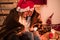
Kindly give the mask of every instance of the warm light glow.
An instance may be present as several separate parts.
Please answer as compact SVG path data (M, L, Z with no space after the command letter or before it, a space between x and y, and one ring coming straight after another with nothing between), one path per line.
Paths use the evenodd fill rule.
M53 29L50 30L52 31L50 32L55 33L55 30Z
M36 27L34 27L34 31L37 31L38 28Z

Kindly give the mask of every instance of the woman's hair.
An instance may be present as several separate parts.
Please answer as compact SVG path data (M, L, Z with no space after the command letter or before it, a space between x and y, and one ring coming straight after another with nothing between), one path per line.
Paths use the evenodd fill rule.
M25 27L24 26L23 24L20 24L20 26L16 28L18 29L15 31L19 32L23 31Z
M38 18L37 18L39 15L40 14L36 12L36 11L35 9L31 17L31 23L30 28L31 26L32 25L38 21Z

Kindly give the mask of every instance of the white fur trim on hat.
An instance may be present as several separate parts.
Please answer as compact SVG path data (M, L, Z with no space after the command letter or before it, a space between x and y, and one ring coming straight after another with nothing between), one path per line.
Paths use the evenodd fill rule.
M17 9L18 13L20 11L20 7L17 7L16 11Z
M30 11L28 10L33 11L34 9L35 8L30 8L29 6L25 8L24 9L19 7L17 7L17 11L20 12Z
M31 8L30 11L33 11L34 9L35 8Z

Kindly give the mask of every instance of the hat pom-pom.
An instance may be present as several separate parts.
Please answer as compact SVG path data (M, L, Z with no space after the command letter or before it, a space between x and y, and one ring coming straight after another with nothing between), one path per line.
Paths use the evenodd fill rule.
M20 11L20 7L17 7L16 11L17 9L18 13Z

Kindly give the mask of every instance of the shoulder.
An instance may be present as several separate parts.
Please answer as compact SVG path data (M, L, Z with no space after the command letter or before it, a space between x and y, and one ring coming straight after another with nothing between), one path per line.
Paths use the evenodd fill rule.
M12 8L14 9L11 9L11 11L16 10L16 8Z
M2 39L6 40L15 40L20 39L18 37L15 33L11 33L9 34Z
M18 13L16 9L17 8L14 8L10 10L10 13L15 12L13 13Z

